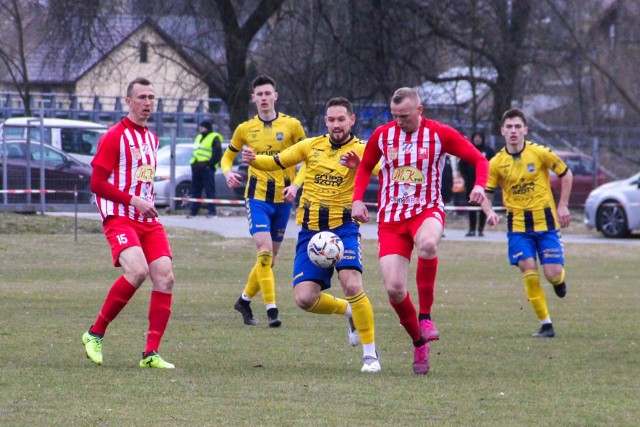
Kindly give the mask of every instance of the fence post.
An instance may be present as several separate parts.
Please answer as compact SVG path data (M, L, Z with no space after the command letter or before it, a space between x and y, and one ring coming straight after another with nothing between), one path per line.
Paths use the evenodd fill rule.
M157 102L156 111L155 118L156 116L156 134L158 135L162 135L164 130L164 103L162 98L159 98Z
M99 96L96 95L94 98L93 109L91 113L91 120L95 122L99 122L99 112L101 109L100 101L99 100Z
M599 170L599 140L598 136L594 136L592 149L593 157L592 155L594 171L595 171L593 179L593 188L596 188L599 184L598 180Z
M184 99L180 98L177 105L176 124L176 136L182 136L184 131Z

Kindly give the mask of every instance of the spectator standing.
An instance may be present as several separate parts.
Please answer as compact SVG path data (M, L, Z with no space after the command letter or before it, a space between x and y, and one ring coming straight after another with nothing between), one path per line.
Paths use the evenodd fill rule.
M87 357L100 366L103 362L102 346L107 327L128 303L147 277L151 277L152 287L148 316L149 321L145 348L139 367L173 369L174 365L166 361L157 353L170 316L174 281L170 246L164 229L158 218L158 213L154 205L155 195L153 185L157 162L156 155L159 144L158 137L145 126L154 108L155 90L150 81L144 78L137 78L128 85L125 101L129 108L128 116L111 128L100 140L97 151L92 163L91 191L95 194L96 202L102 218L105 236L110 246L114 266L122 268L123 274L112 285L94 323L82 337Z
M193 155L191 161L192 180L191 197L198 199L202 197L202 193L204 189L207 199L216 199L215 178L215 173L222 156L222 135L212 130L212 122L205 120L199 124L199 132L195 139L193 146ZM187 218L197 215L200 208L201 203L193 200L190 204L190 214ZM217 216L216 204L208 201L207 206L208 213L207 218Z
M469 228L466 234L467 237L472 237L476 235L476 228L478 237L484 237L483 233L486 222L486 214L481 210L473 210L479 207L468 204L468 205L472 210L468 210ZM461 159L459 163L459 169L464 180L467 199L469 198L472 187L471 185L466 183L475 183L475 167ZM483 133L479 132L474 132L471 136L471 141L478 150L488 161L496 154L492 148L485 144L485 137Z

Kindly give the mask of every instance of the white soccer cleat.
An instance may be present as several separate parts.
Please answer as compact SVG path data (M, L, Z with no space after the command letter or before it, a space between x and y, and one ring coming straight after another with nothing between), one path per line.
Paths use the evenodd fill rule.
M377 357L369 356L365 356L363 359L363 365L360 371L364 373L369 372L373 373L381 371L381 366L378 358Z

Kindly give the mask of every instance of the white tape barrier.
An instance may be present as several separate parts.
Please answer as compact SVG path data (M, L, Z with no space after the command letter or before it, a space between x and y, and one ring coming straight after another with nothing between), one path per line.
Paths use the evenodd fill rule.
M212 203L217 204L241 205L245 205L245 200L214 199L198 198L186 198L174 197L174 200L178 201L187 202ZM478 206L445 206L445 211L479 211L482 209ZM377 206L377 203L369 202L365 202L365 205L375 207ZM496 211L505 210L507 209L501 206L498 206L493 208Z
M77 195L78 192L73 190L48 190L26 189L20 190L11 189L7 190L0 190L0 194L4 193L11 194L37 194L41 193L46 194L62 193L75 194Z

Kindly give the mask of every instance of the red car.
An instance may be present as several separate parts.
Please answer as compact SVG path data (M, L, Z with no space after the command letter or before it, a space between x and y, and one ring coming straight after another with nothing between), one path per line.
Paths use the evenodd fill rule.
M573 183L569 203L569 207L576 208L582 208L589 194L594 188L611 180L608 174L599 166L596 168L593 163L593 158L585 154L575 152L559 151L554 151L567 165L571 170L573 174ZM561 185L560 178L556 175L550 172L550 182L556 203L559 198Z

